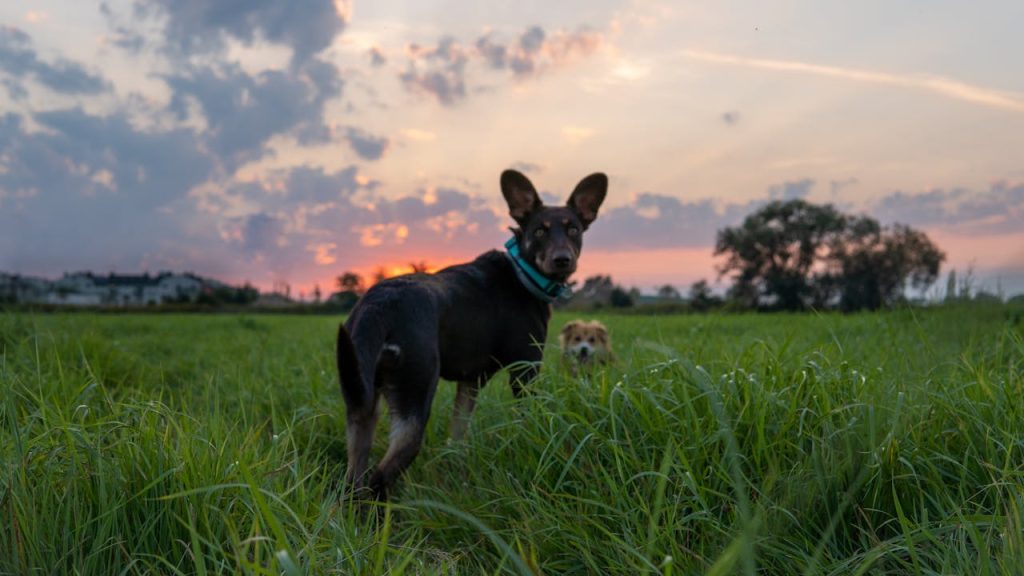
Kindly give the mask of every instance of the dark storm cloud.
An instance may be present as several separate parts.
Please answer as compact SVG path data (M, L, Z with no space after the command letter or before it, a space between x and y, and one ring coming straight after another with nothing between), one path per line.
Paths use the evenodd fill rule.
M50 89L63 94L74 95L98 94L110 89L109 83L99 75L90 72L80 64L66 59L57 59L51 63L40 59L32 46L32 41L28 34L17 28L0 25L0 71L16 78L30 77ZM24 94L24 88L19 84L7 84L9 92L14 85L14 94Z
M267 152L266 143L271 137L281 134L291 134L302 144L322 143L330 140L331 132L324 120L324 105L327 100L340 94L343 83L335 67L317 60L310 60L295 71L268 70L251 76L236 65L212 66L194 69L186 74L164 77L172 93L169 109L182 121L188 117L190 101L196 103L207 124L203 136L210 149L230 172L242 164L261 158Z
M261 40L290 47L293 51L293 64L299 65L325 49L344 29L346 22L338 12L332 0L297 0L289 2L273 0L138 0L135 5L135 14L141 18L155 17L163 20L165 43L171 51L184 55L223 51L227 38L233 38L250 46Z
M345 132L345 138L354 152L361 158L368 161L378 160L382 157L389 147L389 140L385 137L379 137L360 129L353 127L348 127Z

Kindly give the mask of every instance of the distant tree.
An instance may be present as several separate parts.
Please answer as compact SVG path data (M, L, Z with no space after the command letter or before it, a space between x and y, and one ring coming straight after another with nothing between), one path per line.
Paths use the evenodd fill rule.
M346 271L341 275L337 277L336 281L339 291L344 292L351 292L358 295L362 294L365 291L362 277L358 274L350 271Z
M881 228L874 220L863 218L851 227L852 232L842 239L842 245L834 247L829 257L835 274L835 283L839 288L839 307L846 312L864 309L873 310L892 305L901 300L908 285L917 289L928 288L938 277L940 267L945 256L924 233L903 225L895 225L890 228Z
M312 292L314 303L318 304L321 302L322 294L321 289L318 284L315 284Z
M596 275L585 278L583 286L578 292L585 297L598 297L606 293L610 294L614 288L614 284L610 275Z
M678 290L672 284L665 284L657 289L657 297L661 300L679 300L681 296Z
M734 298L749 299L746 305L787 310L799 310L816 300L813 268L818 259L820 251L845 230L846 218L831 205L820 206L797 199L786 201L773 201L747 217L740 226L726 228L718 231L714 255L727 255L726 263L720 268L720 274L733 274L734 288L730 293Z
M429 265L424 261L416 261L408 263L412 273L424 273L428 272Z
M634 296L628 291L617 285L611 292L609 302L612 307L623 308L634 306L635 302Z
M954 301L957 297L957 288L956 271L955 269L951 269L948 274L944 301L949 302Z
M1024 305L1024 293L1020 293L1022 294L1017 294L1008 298L1007 303L1014 305Z
M373 283L375 284L380 282L388 278L388 274L387 269L381 266L374 271L373 278Z
M721 306L723 302L721 298L713 294L707 281L703 279L691 285L688 295L690 307L695 311L702 312Z

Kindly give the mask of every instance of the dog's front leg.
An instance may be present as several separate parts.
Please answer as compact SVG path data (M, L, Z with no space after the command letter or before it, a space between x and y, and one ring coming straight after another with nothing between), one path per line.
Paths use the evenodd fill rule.
M515 398L522 398L525 394L529 393L527 386L538 374L538 367L536 363L531 362L529 363L520 363L514 366L509 369L509 381Z
M467 381L465 382L459 382L454 403L453 413L450 425L450 436L452 440L457 441L462 439L468 427L471 415L475 407L476 402L476 398L480 388L479 382L475 381Z

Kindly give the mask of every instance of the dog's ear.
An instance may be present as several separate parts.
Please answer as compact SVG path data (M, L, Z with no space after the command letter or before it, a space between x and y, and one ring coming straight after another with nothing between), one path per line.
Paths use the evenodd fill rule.
M606 195L608 184L608 177L602 173L594 173L581 180L574 190L566 205L573 210L580 219L584 229L588 228L591 223L597 218L598 210Z
M500 181L502 193L509 207L510 215L521 226L525 224L531 214L543 206L542 202L535 188L526 176L515 170L506 170L501 174Z
M580 320L574 320L565 324L561 330L560 334L565 335L569 333L574 329L578 327L583 324Z

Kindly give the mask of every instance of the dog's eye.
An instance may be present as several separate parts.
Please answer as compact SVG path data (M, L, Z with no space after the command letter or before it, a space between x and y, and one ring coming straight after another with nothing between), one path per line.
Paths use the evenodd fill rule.
M576 336L574 339L574 342L579 342L581 341L581 337L580 336Z
M591 336L588 340L589 343L593 344L595 341L596 340L592 337Z
M545 234L545 229L541 228L537 228L534 233L534 237L540 238L544 236Z
M578 228L574 226L570 226L567 230L567 234L571 237L575 237L579 234L579 230Z

